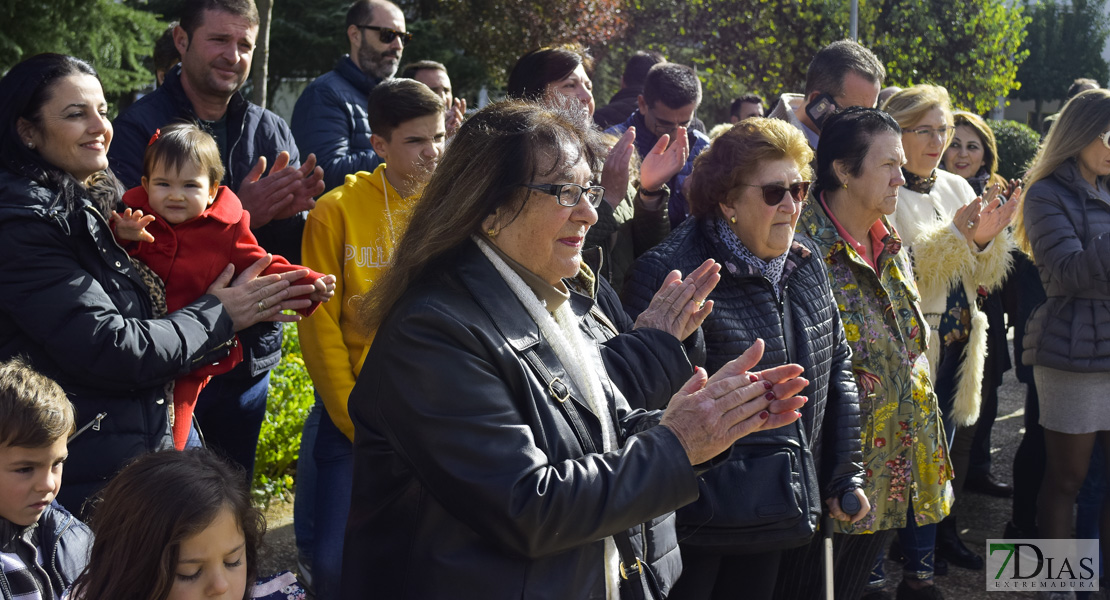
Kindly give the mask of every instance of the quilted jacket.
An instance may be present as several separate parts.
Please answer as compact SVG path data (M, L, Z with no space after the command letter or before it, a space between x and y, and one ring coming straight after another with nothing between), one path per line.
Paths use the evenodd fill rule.
M857 390L851 367L851 354L822 261L798 237L792 245L785 272L786 283L782 297L790 302L797 355L788 357L783 322L783 302L776 297L770 283L729 251L715 233L711 219L688 219L660 244L637 260L625 290L625 306L633 316L644 310L670 270L689 273L709 257L722 264L721 280L709 298L715 302L713 311L702 325L707 357L705 367L711 374L746 350L757 339L763 339L767 347L757 370L792 362L802 365L810 385L801 393L809 398L802 411L801 428L787 427L752 434L738 441L735 447L779 442L796 444L799 428L812 453L819 490L807 490L810 514L820 515L824 507L821 500L863 486ZM701 478L701 499L678 513L680 533L691 536L686 541L695 545L700 542L697 527L706 523L703 518L714 495L721 502L737 489L760 485L756 481L742 480L727 466L707 472ZM731 463L744 453L734 453Z

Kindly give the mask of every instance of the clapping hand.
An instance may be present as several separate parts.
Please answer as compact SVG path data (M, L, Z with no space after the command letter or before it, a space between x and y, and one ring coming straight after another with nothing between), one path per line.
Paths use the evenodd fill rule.
M266 157L260 157L254 168L250 171L237 192L244 209L250 214L251 228L258 228L272 221L289 218L314 206L314 197L324 192L323 169L316 166L315 154L310 154L299 168L291 166L289 152L282 151L277 157L268 175L261 177L267 166Z
M712 310L714 302L706 298L720 280L721 265L709 258L684 279L677 269L667 275L660 289L653 297L649 305L635 321L635 328L648 327L663 330L673 335L679 340L684 340L699 327Z

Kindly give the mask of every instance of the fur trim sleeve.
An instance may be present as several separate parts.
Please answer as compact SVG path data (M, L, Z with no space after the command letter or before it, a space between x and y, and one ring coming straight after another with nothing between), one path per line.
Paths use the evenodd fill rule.
M977 254L975 274L973 281L978 285L984 286L990 291L997 291L1001 286L1012 265L1012 250L1014 246L1010 233L1007 229L996 237L987 248Z
M976 259L965 239L946 222L938 222L932 228L922 231L913 244L912 253L914 265L914 272L923 300L923 304L931 304L931 300L940 297L947 297L948 290L958 282L973 276L976 270Z

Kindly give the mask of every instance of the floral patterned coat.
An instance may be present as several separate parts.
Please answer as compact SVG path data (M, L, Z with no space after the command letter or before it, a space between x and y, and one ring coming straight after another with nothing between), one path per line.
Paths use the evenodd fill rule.
M871 513L853 525L837 521L837 531L844 533L869 533L906 526L908 503L912 500L918 525L938 522L949 513L953 499L950 481L953 476L925 353L928 328L919 306L920 299L909 258L893 228L884 217L882 222L891 233L885 240L885 246L876 263L881 269L879 274L843 239L819 202L810 202L802 211L797 230L810 238L824 258L834 296L840 311L847 340L852 349L852 363L859 390L862 444L866 474L864 490L871 504Z

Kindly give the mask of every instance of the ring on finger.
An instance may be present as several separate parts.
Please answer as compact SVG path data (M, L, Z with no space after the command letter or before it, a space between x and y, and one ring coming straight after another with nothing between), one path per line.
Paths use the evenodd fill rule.
M700 300L694 300L694 304L695 303L699 310L705 306L706 301L707 300L704 299Z
M975 223L973 220L967 223L967 227L968 229L972 229L974 227Z
M258 309L258 312L261 313L265 311L266 309L264 302L264 301L260 300L257 305Z

